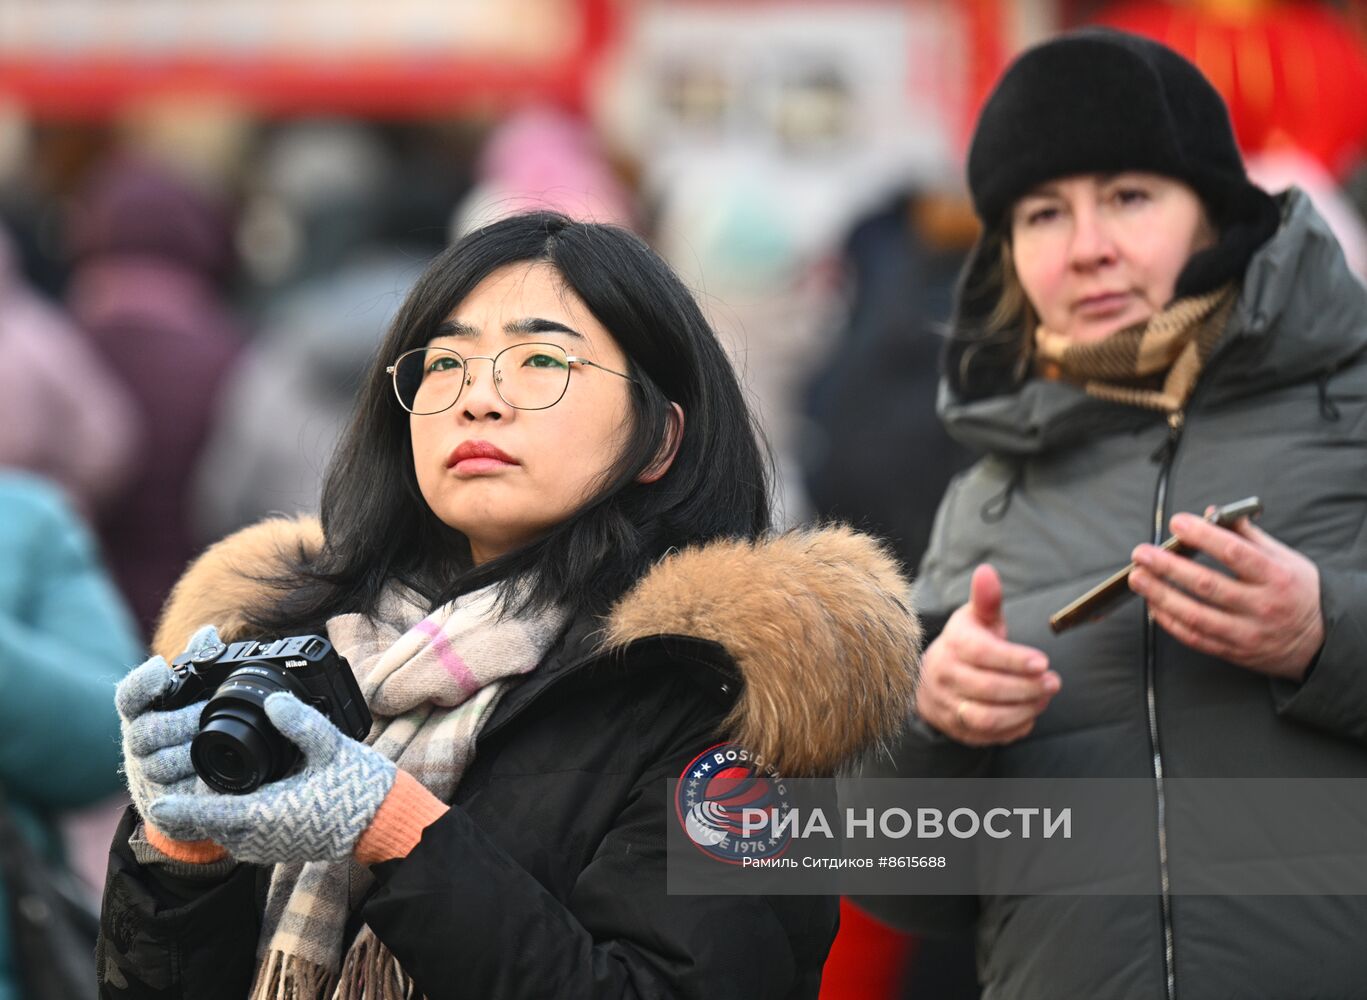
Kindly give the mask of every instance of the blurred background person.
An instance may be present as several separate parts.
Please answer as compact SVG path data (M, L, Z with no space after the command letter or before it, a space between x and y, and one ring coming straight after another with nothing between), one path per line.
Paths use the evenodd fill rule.
M785 5L749 4L723 11L714 5L661 2L629 22L615 68L601 87L600 126L638 161L644 217L654 243L694 288L741 372L772 446L777 470L776 502L781 522L798 524L814 513L803 470L811 429L802 412L806 385L831 353L830 336L841 307L841 249L850 227L912 184L931 184L949 173L960 86L953 62L959 15L941 5L896 3L803 5L801 18Z
M635 211L632 194L607 157L593 128L585 120L551 107L536 106L510 114L492 129L482 144L471 189L462 198L451 218L452 240L510 214L539 210L556 211L575 219L635 228Z
M1367 915L1361 895L1196 895L1168 873L1201 858L1201 820L1165 802L1165 782L1186 778L1367 776L1367 691L1361 609L1367 600L1364 462L1367 458L1367 292L1306 195L1294 189L1274 199L1247 180L1223 100L1195 67L1161 44L1114 31L1085 31L1040 44L1014 61L988 99L975 130L966 173L984 233L963 269L939 410L952 434L987 455L948 489L915 592L938 635L928 646L914 714L895 756L863 773L909 777L1144 778L1152 781L1157 819L1152 849L1162 887L1151 895L898 896L864 901L887 919L926 932L973 925L985 997L1352 996L1367 973L1356 941ZM1141 598L1061 636L1050 632L1050 614L1132 557L1139 564L1128 584ZM1208 505L1259 494L1264 516L1221 528L1199 518ZM1171 531L1193 549L1190 557L1156 548Z
M190 512L196 545L208 544L271 513L309 512L318 510L323 470L352 410L362 374L400 302L427 259L443 246L440 227L413 227L401 205L402 175L385 138L354 123L334 120L290 123L263 140L241 239L262 285L255 297L256 330L224 380L207 424L207 440L194 462Z
M229 375L214 408L205 445L194 461L191 516L196 544L207 544L270 513L294 513L318 510L324 465L351 414L364 367L417 272L412 257L373 250L301 285L270 303L259 332Z
M140 453L142 428L131 395L103 358L59 308L28 285L8 234L0 223L0 467L23 469L55 481L65 491L69 503L88 519L97 515L123 488Z
M857 223L844 248L844 319L831 334L830 354L816 369L806 392L804 466L806 488L816 516L853 522L887 539L908 570L915 571L924 552L941 495L952 476L968 466L974 454L947 434L935 411L942 323L948 320L954 279L977 230L969 208L955 196L929 190L903 193Z
M121 789L118 718L110 702L113 686L144 651L132 618L100 562L94 539L57 486L31 475L0 467L0 673L7 693L0 708L0 779L8 816L45 860L59 868L67 863L57 823L64 813L104 800ZM18 1000L26 995L22 986L24 956L11 949L10 907L13 900L0 900L0 998Z
M135 400L144 450L125 487L101 519L101 539L111 567L145 635L149 633L169 589L197 548L190 519L191 474L209 431L220 389L242 346L243 332L224 298L224 284L233 265L230 221L225 208L160 165L130 154L108 160L89 178L75 202L68 226L73 268L65 296L70 313Z

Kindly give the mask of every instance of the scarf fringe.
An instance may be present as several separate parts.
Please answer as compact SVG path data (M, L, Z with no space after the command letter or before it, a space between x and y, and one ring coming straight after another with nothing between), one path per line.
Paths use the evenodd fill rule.
M387 1000L425 1000L392 954L368 927L363 927L347 953L340 974L334 975L324 968L294 955L273 950L261 969L250 1000Z
M409 978L393 955L367 926L362 928L346 956L334 1000L425 1000L417 993L415 983Z
M265 963L259 970L256 984L252 991L250 1000L325 1000L332 996L337 984L337 978L325 968L306 961L296 955L289 955L277 950L270 953Z

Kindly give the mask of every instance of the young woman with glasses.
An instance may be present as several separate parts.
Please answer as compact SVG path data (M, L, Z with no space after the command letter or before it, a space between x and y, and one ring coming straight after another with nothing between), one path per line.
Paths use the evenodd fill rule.
M438 259L413 290L387 336L326 482L321 522L273 520L222 541L191 567L171 597L153 647L161 654L131 673L117 692L133 806L113 843L99 950L103 997L815 997L837 917L831 898L671 895L666 891L665 834L680 821L665 786L717 744L735 744L783 775L829 775L894 733L909 707L919 634L894 563L868 539L842 528L770 536L766 466L734 373L691 295L641 241L620 230L540 213L508 219L471 234ZM374 720L365 743L347 738L322 715L286 693L264 700L271 725L301 749L303 767L244 795L217 794L196 778L189 756L202 705L167 710L168 659L183 647L212 658L223 640L324 633L352 667Z

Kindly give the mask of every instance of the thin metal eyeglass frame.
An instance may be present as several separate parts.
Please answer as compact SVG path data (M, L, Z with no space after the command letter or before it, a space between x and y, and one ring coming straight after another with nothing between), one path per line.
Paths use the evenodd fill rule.
M386 366L395 396L403 409L413 415L436 415L448 411L457 404L465 388L473 383L467 362L474 360L490 360L493 374L495 390L504 403L517 410L536 411L552 408L561 401L568 390L569 381L568 372L560 395L551 403L538 407L523 407L510 402L501 390L501 374L497 366L497 359L509 351L529 347L548 347L565 354L567 364L593 367L617 376L633 383L639 382L630 375L614 370L589 359L571 355L558 345L542 342L530 342L510 345L493 356L464 356L449 348L435 347L422 347L403 352L391 365ZM426 354L433 351L439 351L454 356L461 361L465 375L452 402L440 410L420 413L411 409L404 401L398 384L397 370L404 358L417 354Z

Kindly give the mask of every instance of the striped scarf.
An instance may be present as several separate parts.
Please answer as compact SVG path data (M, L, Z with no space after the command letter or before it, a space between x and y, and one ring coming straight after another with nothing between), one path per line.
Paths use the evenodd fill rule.
M1236 287L1231 283L1208 294L1179 299L1144 322L1118 331L1094 343L1077 343L1042 326L1036 331L1036 365L1045 377L1064 379L1081 385L1089 395L1119 403L1172 413L1182 410L1226 325L1236 298Z
M449 803L473 752L479 731L511 678L534 669L565 626L565 613L554 611L514 618L498 616L494 586L465 595L425 616L414 597L396 589L387 594L374 618L353 613L328 620L328 637L352 666L375 721L366 742ZM272 873L258 947L258 969L251 1000L375 1000L414 997L416 988L387 948L364 926L344 956L342 942L347 917L374 882L367 869L350 861L279 864Z

